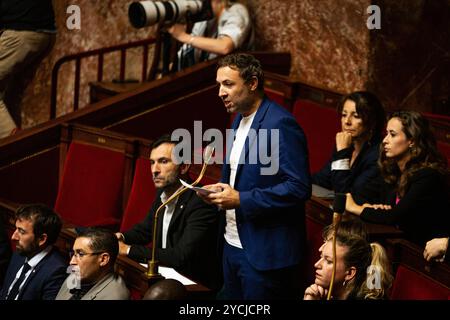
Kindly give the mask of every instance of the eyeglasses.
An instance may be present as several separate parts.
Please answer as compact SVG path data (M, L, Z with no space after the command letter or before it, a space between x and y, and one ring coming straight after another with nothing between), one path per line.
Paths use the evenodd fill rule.
M74 251L72 250L68 252L71 260L75 255L75 258L80 259L81 259L85 256L90 255L97 255L102 253L104 252L93 252L87 253L80 251Z

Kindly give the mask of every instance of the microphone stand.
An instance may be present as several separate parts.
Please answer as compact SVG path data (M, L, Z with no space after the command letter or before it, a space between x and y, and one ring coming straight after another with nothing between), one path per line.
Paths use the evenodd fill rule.
M189 189L185 187L182 187L157 208L154 216L152 248L152 253L151 260L148 261L148 267L146 272L146 276L149 283L149 285L154 283L164 278L158 271L159 265L159 261L157 261L155 255L156 251L157 227L159 214L162 208L164 207L186 191ZM207 146L204 152L204 162L200 173L198 177L191 185L194 186L200 182L203 177L210 160L215 148Z
M333 211L334 209L333 218L333 234L332 247L332 251L333 257L332 255L333 267L332 274L329 288L327 296L327 300L331 299L332 292L334 284L336 269L336 241L338 229L342 218L342 214L345 210L346 198L346 194L340 193L336 193L333 205Z

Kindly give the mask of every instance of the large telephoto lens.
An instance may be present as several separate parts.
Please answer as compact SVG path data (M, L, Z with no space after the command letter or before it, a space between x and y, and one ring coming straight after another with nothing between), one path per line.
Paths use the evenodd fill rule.
M131 3L129 7L129 19L132 25L136 28L140 28L153 25L162 21L168 23L177 22L185 18L186 13L195 14L201 11L202 7L202 0L170 0L168 1L143 1Z

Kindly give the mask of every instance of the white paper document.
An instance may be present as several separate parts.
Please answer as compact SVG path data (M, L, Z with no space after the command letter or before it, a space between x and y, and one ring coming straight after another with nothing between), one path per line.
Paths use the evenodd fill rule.
M168 279L174 279L179 281L184 285L195 285L196 283L191 280L180 274L172 268L159 266L158 270L161 275L165 278ZM147 264L142 263L140 264L146 268L148 268Z
M334 191L320 186L315 184L312 184L312 195L313 195L320 198L330 199L334 199L335 195Z
M189 184L181 179L179 179L182 185L203 195L207 195L211 193L214 193L214 191L209 190L202 188L196 187Z

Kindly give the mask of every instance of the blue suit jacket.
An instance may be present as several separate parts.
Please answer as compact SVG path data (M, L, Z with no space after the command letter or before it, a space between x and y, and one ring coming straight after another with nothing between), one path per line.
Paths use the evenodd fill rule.
M251 127L257 134L249 134L246 140L245 151L241 155L241 159L237 169L234 187L240 194L240 207L236 209L236 219L239 236L248 260L254 267L260 270L266 270L282 268L298 264L304 256L305 238L305 214L304 204L311 194L311 180L309 170L307 145L305 135L293 116L287 111L276 103L265 98L257 111ZM262 140L258 133L265 131L261 129L267 129L268 155L279 153L279 167L276 173L267 175L261 174L261 169L270 167L270 164L263 165L260 157L254 162L254 151L258 152ZM222 182L229 183L230 171L229 161L231 146L233 139L227 138L227 158L222 170ZM238 115L231 126L236 131L243 116ZM278 129L279 139L271 136L270 129Z
M62 257L56 248L53 248L38 264L34 269L25 282L21 291L18 296L18 300L54 300L65 279L68 276L66 272L67 264ZM4 300L7 296L8 290L18 271L21 268L25 261L25 257L21 256L16 252L13 255L6 274L5 281L0 294L0 299Z

